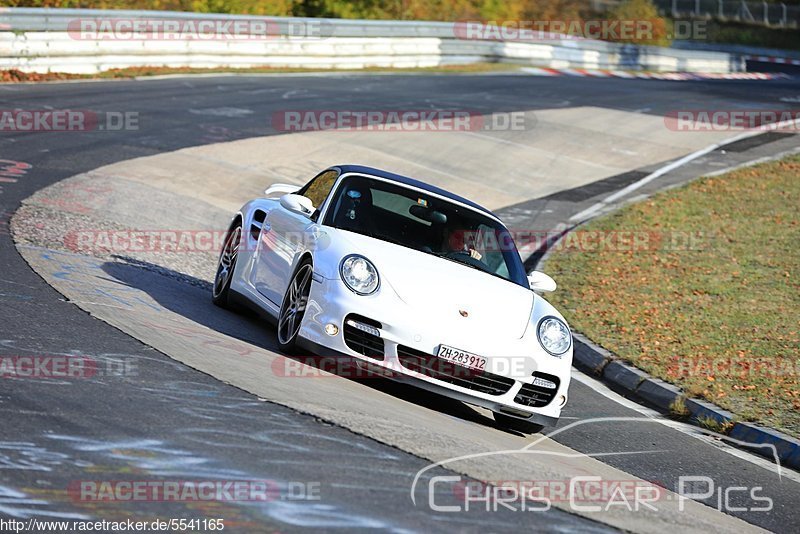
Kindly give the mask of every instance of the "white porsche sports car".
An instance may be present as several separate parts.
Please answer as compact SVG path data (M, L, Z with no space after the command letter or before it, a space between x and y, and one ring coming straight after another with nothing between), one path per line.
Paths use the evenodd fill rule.
M231 223L220 258L213 288L213 302L224 307L242 302L277 322L277 340L282 351L291 352L301 347L319 355L353 358L427 389L492 411L499 426L531 434L556 423L567 400L572 354L572 335L562 316L535 291L554 291L556 282L539 271L528 277L510 232L492 212L464 198L413 179L362 166L342 165L326 169L301 188L278 183L265 190L265 196L244 204Z

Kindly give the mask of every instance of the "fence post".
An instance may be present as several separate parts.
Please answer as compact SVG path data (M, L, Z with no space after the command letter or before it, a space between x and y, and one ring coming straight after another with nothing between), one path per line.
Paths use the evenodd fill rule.
M755 20L746 3L745 0L741 0L741 20L746 20L755 21Z
M718 0L718 17L721 19L725 18L724 17L724 7L723 0Z
M781 3L782 9L782 13L781 26L785 26L784 27L788 25L788 16L787 7L785 3Z
M672 15L674 18L678 16L677 7L677 0L672 0Z
M762 1L763 9L763 21L766 26L769 26L769 18L768 5L766 1Z
M700 0L695 0L695 16L698 17L699 17L700 13Z

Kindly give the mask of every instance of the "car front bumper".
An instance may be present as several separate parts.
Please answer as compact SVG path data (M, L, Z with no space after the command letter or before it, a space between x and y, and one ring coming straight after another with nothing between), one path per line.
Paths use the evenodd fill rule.
M370 367L385 369L388 376L461 401L544 425L555 425L567 400L572 349L560 358L553 357L539 347L532 327L519 339L498 339L489 332L481 332L480 325L455 323L438 317L427 316L423 310L412 309L387 288L374 295L360 296L349 290L340 279L327 279L315 273L307 308L299 334L303 347L319 355L352 357L368 363ZM430 373L413 371L402 363L409 360L400 356L411 351L433 359L441 343L487 357L487 376L500 378L513 383L504 391L489 393L475 390L472 383L443 380ZM365 355L355 350L345 340L345 320L354 314L381 324L376 330L383 343L382 354ZM557 377L557 391L552 392L552 400L542 406L530 406L520 401L523 388L530 392L535 376ZM335 325L337 332L333 335L326 332L326 325Z

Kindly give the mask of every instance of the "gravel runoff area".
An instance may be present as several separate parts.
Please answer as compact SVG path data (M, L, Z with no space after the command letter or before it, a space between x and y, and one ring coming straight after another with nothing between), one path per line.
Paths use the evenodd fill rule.
M216 271L218 256L231 215L205 203L185 198L172 199L186 210L171 214L172 219L192 212L195 220L165 222L161 224L149 223L145 217L142 228L132 228L116 219L113 203L102 211L88 209L98 195L105 199L124 198L126 188L137 188L141 185L86 174L70 178L38 192L24 201L12 220L11 230L17 245L33 245L55 250L82 254L110 261L128 263L202 287L210 289ZM155 239L147 236L148 230L176 229L174 241L165 238L169 232L158 233ZM161 244L152 248L152 243ZM170 265L169 270L161 265Z

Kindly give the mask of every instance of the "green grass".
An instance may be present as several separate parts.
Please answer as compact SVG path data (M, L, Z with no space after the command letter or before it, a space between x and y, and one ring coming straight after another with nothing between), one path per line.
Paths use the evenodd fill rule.
M579 230L648 232L647 246L582 251L577 247L557 247L544 267L560 286L551 298L577 331L655 376L681 386L691 396L702 397L736 413L739 418L774 426L798 437L800 431L800 157L794 157L700 180L681 188L665 192L589 223ZM693 235L691 247L669 245L671 235L679 236L678 245L684 244L684 236Z

